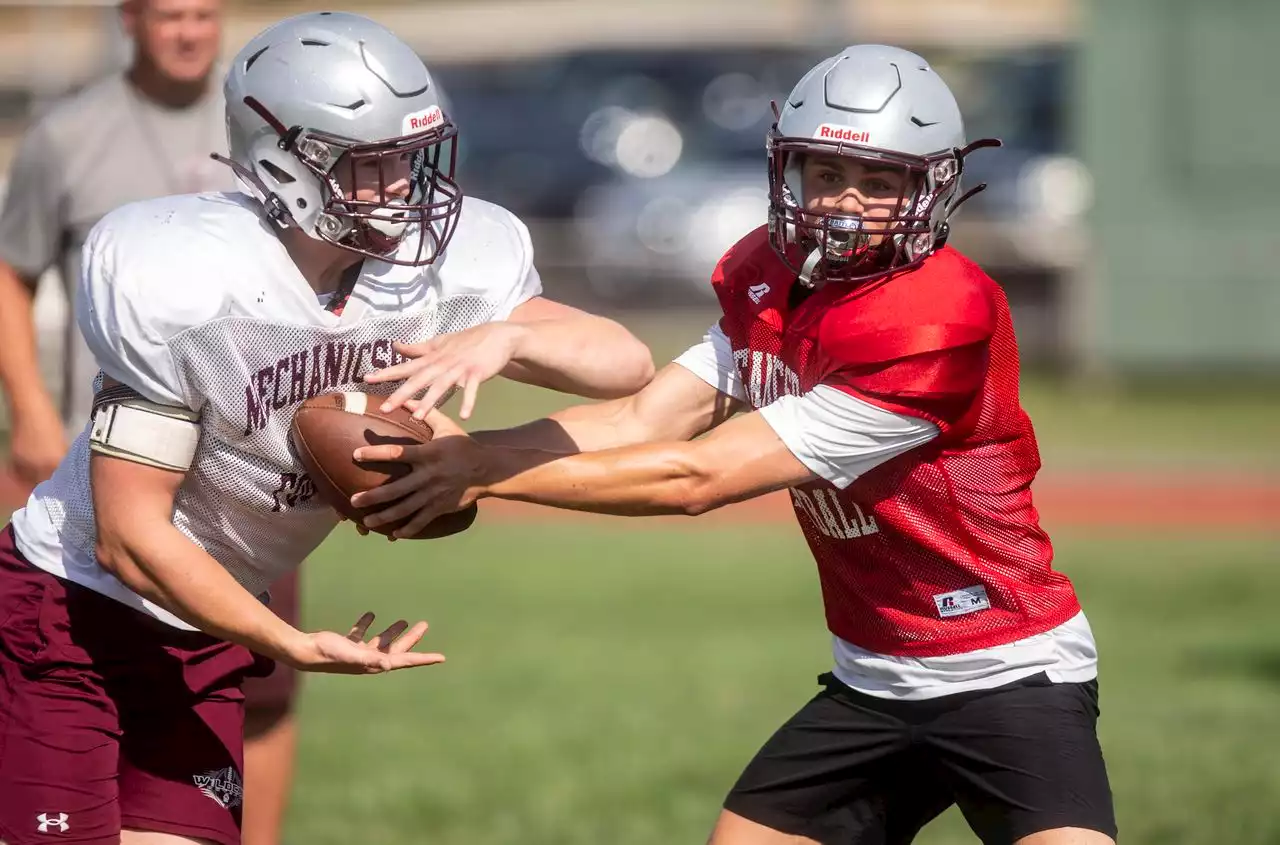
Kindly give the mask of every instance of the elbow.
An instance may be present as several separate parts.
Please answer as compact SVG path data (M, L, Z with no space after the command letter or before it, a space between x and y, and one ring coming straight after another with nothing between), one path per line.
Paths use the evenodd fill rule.
M631 353L628 372L629 378L627 396L638 392L649 384L655 376L656 370L651 351L645 344L636 339L634 339L634 348Z
M726 497L725 473L721 461L703 447L703 443L691 442L673 446L673 453L668 462L670 501L664 502L667 512L687 516L699 516L729 503L730 499Z
M685 478L682 484L677 509L678 513L688 516L699 516L728 504L715 475L704 471L696 471Z
M651 351L647 346L624 329L620 328L625 337L617 346L611 376L599 395L592 398L605 399L616 399L634 395L650 383L656 374L656 370Z
M113 537L104 537L100 535L95 545L95 559L100 567L135 592L145 589L150 580L145 577L133 554L121 539Z
M94 555L99 566L110 574L119 578L123 569L127 568L125 563L130 559L128 554L121 543L100 536L95 544Z

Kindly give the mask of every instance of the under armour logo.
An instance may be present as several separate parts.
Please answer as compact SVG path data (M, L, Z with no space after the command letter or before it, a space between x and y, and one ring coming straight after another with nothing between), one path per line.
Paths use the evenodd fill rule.
M62 833L68 832L69 828L68 820L69 816L65 813L50 814L46 813L37 814L38 832L43 833L57 832Z
M766 283L762 282L748 288L747 292L749 297L754 304L759 304L763 298L770 290L770 286Z

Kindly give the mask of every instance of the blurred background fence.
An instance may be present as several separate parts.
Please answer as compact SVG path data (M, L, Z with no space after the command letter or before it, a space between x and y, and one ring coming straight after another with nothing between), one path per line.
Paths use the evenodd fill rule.
M466 192L506 205L530 222L544 275L564 299L598 308L651 310L708 306L707 275L722 250L764 217L764 142L771 99L781 99L806 67L850 42L885 41L916 49L936 64L958 94L971 136L1001 136L1005 149L971 158L971 177L991 184L959 217L954 242L987 267L1009 292L1028 365L1095 376L1135 373L1274 373L1280 360L1280 240L1274 236L1280 214L1271 186L1280 170L1272 149L1280 119L1267 102L1277 74L1269 63L1268 41L1280 30L1280 4L1259 0L1110 0L1091 4L1069 0L668 0L511 0L347 3L389 24L418 48L438 77L462 132L461 180ZM0 2L0 168L7 164L17 134L44 104L125 60L113 3L70 0L18 3ZM227 56L271 20L317 5L296 2L231 3L225 42ZM50 322L64 305L55 286L45 285L38 306Z

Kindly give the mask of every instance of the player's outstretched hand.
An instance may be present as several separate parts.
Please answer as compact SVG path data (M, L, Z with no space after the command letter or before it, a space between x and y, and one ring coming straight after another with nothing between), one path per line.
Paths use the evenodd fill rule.
M502 372L517 354L524 329L517 324L506 322L489 322L462 331L442 335L418 344L394 344L395 351L410 360L364 375L364 381L368 383L404 382L384 402L381 409L385 414L424 393L414 414L420 420L456 387L463 388L463 397L459 412L461 418L468 419L473 410L479 385Z
M372 612L364 613L346 635L328 631L315 632L306 635L305 642L292 662L294 667L302 671L343 674L379 674L395 670L437 664L445 661L443 654L412 652L412 648L422 639L428 628L426 621L420 621L411 626L404 620L397 621L372 639L366 640L367 632L375 617Z

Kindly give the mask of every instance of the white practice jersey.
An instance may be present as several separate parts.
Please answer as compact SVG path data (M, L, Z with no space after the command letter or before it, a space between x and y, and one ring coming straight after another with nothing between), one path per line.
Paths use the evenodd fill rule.
M392 341L415 342L507 317L516 306L542 292L526 227L506 209L467 197L458 226L445 254L431 266L415 268L368 260L341 315L326 311L250 198L240 194L199 194L139 202L110 213L93 229L86 244L76 306L78 324L103 373L154 401L199 412L202 433L193 464L175 499L173 523L256 596L299 564L337 525L337 514L321 500L287 443L293 413L304 400L325 392L356 388L389 393L394 386L361 385L361 375L397 362ZM38 486L13 522L20 550L35 566L132 605L178 627L190 627L133 593L96 563L87 425L52 478Z

